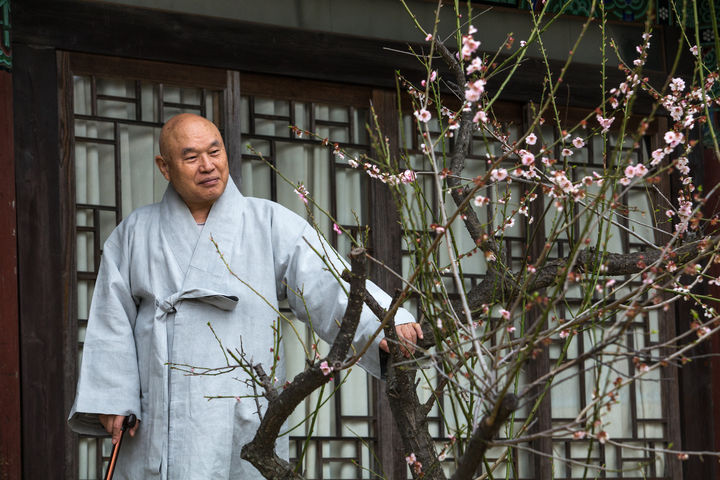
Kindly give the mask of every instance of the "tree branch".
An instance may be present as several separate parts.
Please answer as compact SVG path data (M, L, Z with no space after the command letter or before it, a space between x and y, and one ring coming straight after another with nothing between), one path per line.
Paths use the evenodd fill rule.
M470 439L464 454L458 463L458 468L450 480L469 480L475 477L475 473L483 459L488 447L492 441L497 435L502 426L516 409L518 405L518 398L513 394L507 393L500 401L497 411L488 415L483 418Z
M308 369L297 375L279 394L269 382L262 381L264 372L259 365L252 366L258 374L265 389L268 406L252 441L242 447L241 457L254 465L265 478L302 480L302 476L295 472L291 464L275 454L275 444L282 426L298 404L310 395L313 391L331 380L332 376L325 374L321 368L321 362L317 362ZM338 333L332 345L326 361L333 370L339 370L348 354L359 322L365 295L366 263L364 248L354 248L350 254L352 271L350 278L350 290L347 307Z

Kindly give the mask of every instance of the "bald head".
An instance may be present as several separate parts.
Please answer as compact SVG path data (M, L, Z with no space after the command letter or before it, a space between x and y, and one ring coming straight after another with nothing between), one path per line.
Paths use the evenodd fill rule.
M227 184L229 175L228 162L223 141L219 131L213 123L198 115L184 113L170 118L162 128L159 141L160 155L156 157L156 163L163 176L169 181L188 207L198 223L203 223L212 205L223 193Z
M220 137L220 133L214 123L203 117L192 113L181 113L170 118L162 127L159 140L159 147L160 155L166 160L170 160L172 156L172 151L171 147L177 142L177 137L189 127L195 124L203 124L217 132L217 136Z

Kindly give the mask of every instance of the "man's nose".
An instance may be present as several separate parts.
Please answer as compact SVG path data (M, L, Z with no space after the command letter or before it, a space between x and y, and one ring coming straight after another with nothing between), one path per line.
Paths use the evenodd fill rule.
M201 170L205 172L212 171L215 167L215 166L210 156L206 154L202 154L204 155L201 155L201 162L200 166Z

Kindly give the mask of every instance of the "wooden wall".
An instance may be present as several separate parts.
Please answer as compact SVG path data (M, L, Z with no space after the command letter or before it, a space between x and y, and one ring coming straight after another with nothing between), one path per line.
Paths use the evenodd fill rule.
M0 475L1 480L17 480L21 479L20 444L21 432L20 407L19 325L18 316L16 211L13 138L12 77L10 72L0 70L0 172L0 252L0 310L0 407Z

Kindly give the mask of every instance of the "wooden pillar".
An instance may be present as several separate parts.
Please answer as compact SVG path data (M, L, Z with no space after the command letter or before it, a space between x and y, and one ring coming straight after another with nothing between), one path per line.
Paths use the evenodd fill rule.
M15 166L17 207L18 273L21 360L23 477L30 479L73 478L77 473L71 435L66 423L68 398L73 395L68 390L68 368L77 368L65 356L66 335L71 332L68 313L72 272L68 254L68 236L71 232L67 192L68 166L61 161L59 140L58 81L56 53L54 48L13 43L14 62L13 77Z
M708 361L711 379L710 393L712 413L707 423L713 426L713 450L717 452L720 447L720 356L720 338L716 334L711 340L708 349L712 356ZM720 181L720 159L717 158L713 149L707 146L703 150L703 185L707 188L717 185ZM715 193L704 206L703 213L706 219L712 218L720 214L720 194ZM707 292L714 298L720 298L720 286L706 284ZM720 264L712 264L708 273L715 278L720 277ZM716 130L720 122L720 115L714 113L711 123ZM715 480L720 479L720 470L716 467L710 473ZM709 231L705 230L707 235L720 233L717 227ZM720 312L720 301L711 303Z
M0 333L0 404L0 480L19 480L21 476L20 368L19 363L19 328L18 319L16 211L13 134L12 59L9 41L10 14L9 9L9 0L0 1L0 169L3 173L0 177L0 255Z
M389 187L377 181L371 181L369 190L372 199L370 215L372 254L389 268L400 273L402 268L400 251L401 243L401 229L399 216ZM378 447L377 451L383 473L388 478L397 479L406 478L407 467L404 461L403 442L392 415L386 394L384 382L376 381L376 395ZM375 90L372 97L374 109L380 123L381 130L388 136L390 147L396 158L399 151L398 127L399 123L396 97L393 91ZM373 281L391 294L398 288L402 287L401 281L386 269L372 264L369 275Z
M553 467L552 463L553 447L552 438L548 436L542 436L531 442L531 448L545 455L532 454L532 463L534 478L541 480L548 480L553 478ZM532 236L533 242L528 249L532 264L536 262L544 250L546 239L542 220L545 208L545 201L542 195L530 204L530 214L541 221L534 225L527 224L527 229L535 228L536 230ZM550 389L545 389L545 384L537 386L531 398L535 398L540 395L544 395L535 416L535 420L530 429L531 433L537 433L552 429L552 414L551 393ZM532 381L546 374L551 370L549 346L536 353L535 357L527 363L528 380ZM523 108L523 130L526 131L532 123L533 117L533 112L528 103ZM538 311L534 309L526 314L526 325L531 325L540 320ZM538 156L539 146L533 147L534 153ZM540 294L545 295L548 293L543 290ZM542 327L547 329L547 323Z

